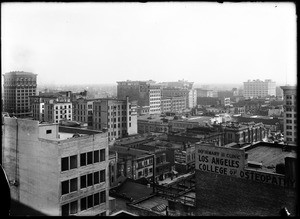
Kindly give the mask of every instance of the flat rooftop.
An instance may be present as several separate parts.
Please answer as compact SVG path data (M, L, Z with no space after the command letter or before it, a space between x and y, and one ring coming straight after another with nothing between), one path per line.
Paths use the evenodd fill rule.
M162 198L157 196L154 196L150 198L141 202L134 204L137 206L143 207L145 208L159 213L166 214L166 212L165 210L168 205L168 200Z
M259 145L245 152L249 153L248 154L248 162L251 161L262 163L262 167L261 170L268 172L275 172L275 168L277 164L281 163L285 163L285 157L291 157L296 158L296 151L294 150L287 151L283 151L281 147L273 147L261 145ZM257 170L259 168L252 168L248 167L248 169L253 169Z
M134 199L132 200L137 200L143 198L145 198L151 195L153 191L153 188L149 188L145 185L131 181L132 180L127 180L117 189L116 190L119 194L123 194L130 198Z

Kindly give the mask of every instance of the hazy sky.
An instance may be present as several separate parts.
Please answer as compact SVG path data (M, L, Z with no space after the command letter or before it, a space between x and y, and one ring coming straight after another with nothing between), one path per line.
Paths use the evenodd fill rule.
M158 3L1 3L2 73L18 70L29 71L38 74L38 83L72 84L89 83L115 83L122 80L135 80L176 81L180 79L206 84L213 83L241 83L249 79L272 79L279 84L296 84L296 18L295 5L291 3L216 3L192 2L188 3L182 2Z

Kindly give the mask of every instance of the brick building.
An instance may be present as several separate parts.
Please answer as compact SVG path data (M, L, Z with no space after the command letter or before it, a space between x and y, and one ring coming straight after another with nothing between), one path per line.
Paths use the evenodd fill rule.
M202 143L196 144L196 206L195 215L202 216L278 216L281 209L285 206L293 217L297 215L296 188L296 147L261 142L241 148L235 148L214 146ZM283 165L285 167L280 169L277 164Z

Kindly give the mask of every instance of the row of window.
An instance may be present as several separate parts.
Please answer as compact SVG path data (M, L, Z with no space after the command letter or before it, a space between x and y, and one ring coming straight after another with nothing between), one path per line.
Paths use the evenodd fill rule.
M56 105L56 109L67 109L67 105L64 105L64 107L62 106L60 106L60 108L57 106ZM68 105L68 108L71 108L71 105Z
M103 191L88 196L80 199L80 211L83 211L99 205L106 202L106 193L107 192ZM79 208L78 207L78 200L62 205L61 208L62 216L66 216L71 215L78 213ZM106 212L105 211L100 214L102 216L106 216Z
M286 118L286 123L293 123L293 120L287 119ZM295 125L297 123L295 119L294 121Z
M287 130L286 135L289 136L293 135L293 133L288 131ZM297 132L294 132L295 137L297 134Z
M105 161L105 149L103 149L99 150L92 151L85 153L81 153L80 156L80 166L84 166L89 165L91 164Z
M286 117L288 118L292 118L292 114L288 113L286 113ZM297 114L294 114L294 118L297 118Z
M98 171L84 175L80 177L80 188L86 188L90 186L96 185L100 183L105 182L105 168L104 170Z
M290 142L288 141L293 141L293 138L286 138L286 141ZM296 138L294 138L294 141L296 141Z
M292 126L288 125L286 127L287 130L291 130L292 128ZM296 127L298 126L294 126L294 129L298 128Z
M105 149L101 149L101 150L90 151L90 152L80 154L80 166L84 166L100 162L105 161ZM61 171L65 171L77 168L77 155L73 155L73 156L61 158Z
M94 172L86 175L80 176L80 187L81 189L86 188L90 186L96 185L106 181L105 178L105 169L103 170ZM78 181L77 177L75 178L69 179L62 182L61 183L61 195L69 194L69 193L73 192L78 191Z
M67 118L67 115L64 115L65 116L63 117L63 115L61 115L60 114L60 118L66 118ZM68 117L71 118L71 114L69 114ZM58 116L56 116L56 119L58 119Z

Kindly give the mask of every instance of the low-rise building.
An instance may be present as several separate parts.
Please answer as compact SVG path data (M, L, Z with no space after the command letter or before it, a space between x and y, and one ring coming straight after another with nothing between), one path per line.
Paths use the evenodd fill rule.
M129 148L121 146L111 146L110 150L117 153L118 154L117 169L117 178L121 177L125 177L136 180L142 178L151 178L153 175L153 160L154 156L150 153L146 152L146 151L134 148Z
M144 116L140 116L137 121L138 131L139 134L149 133L154 132L167 133L170 131L169 122L170 117L166 118L158 117L150 116L152 117Z
M252 143L260 141L267 140L269 133L265 126L261 123L248 122L240 123L236 123L230 122L232 123L228 123L220 124L221 131L222 129L224 133L224 143L227 144L234 142L237 143Z
M184 143L181 149L176 149L175 152L175 170L182 174L182 173L184 174L190 172L195 169L195 146L194 144L190 144Z
M199 97L198 95L197 100L197 105L200 106L216 106L220 105L221 102L219 98L217 97Z
M57 124L49 123L39 123L38 121L12 118L4 118L3 137L2 144L3 142L3 167L7 174L8 179L11 185L11 195L12 199L22 203L47 215L55 216L74 215L80 216L89 215L108 215L109 206L108 199L109 192L108 169L108 146L107 133L75 128L65 127L61 127Z

